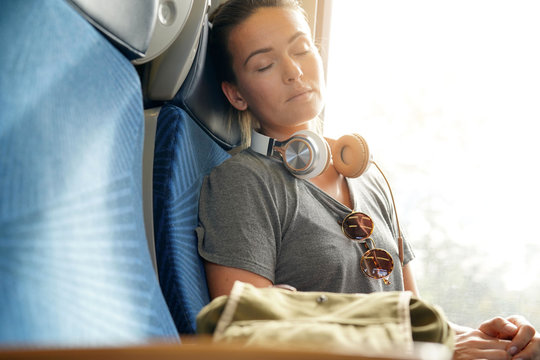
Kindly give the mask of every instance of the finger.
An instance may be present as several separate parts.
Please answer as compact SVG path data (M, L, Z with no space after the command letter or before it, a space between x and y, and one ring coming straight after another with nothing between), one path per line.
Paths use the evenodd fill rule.
M532 342L528 344L524 350L518 353L512 357L512 359L531 360L535 360L540 359L540 338L535 338Z
M502 339L511 339L516 335L518 330L518 326L509 320L505 319L501 317L497 317L483 323L479 326L479 330L486 334L490 336L495 337Z
M508 351L510 355L515 355L526 348L531 341L535 335L535 329L530 325L521 325L518 329L516 336L512 340L508 347Z
M474 330L467 333L461 334L456 336L456 348L466 349L487 350L487 349L494 350L500 350L505 353L511 342L508 340L504 340L492 337L478 330Z
M454 352L453 360L463 360L467 359L467 360L471 359L480 360L480 359L485 360L509 360L510 358L508 354L505 351L496 349L456 349L455 354Z
M518 315L513 315L506 318L506 320L510 322L519 327L519 326L524 325L531 325L531 324L525 317Z
M508 354L498 349L486 349L488 350L483 350L479 355L480 358L484 358L490 360L509 360L510 358Z

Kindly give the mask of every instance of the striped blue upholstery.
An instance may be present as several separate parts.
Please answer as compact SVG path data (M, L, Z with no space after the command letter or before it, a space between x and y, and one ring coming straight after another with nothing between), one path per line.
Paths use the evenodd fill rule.
M154 160L153 194L154 204L154 224L158 269L161 286L178 330L181 334L195 332L195 317L200 310L209 300L203 265L197 251L197 243L195 231L198 221L198 205L200 188L204 177L214 167L230 156L222 149L181 109L173 105L166 105L161 109L157 124Z
M139 79L132 65L99 33L64 1L60 0L3 1L0 16L0 208L0 346L25 344L55 346L143 343L153 339L180 341L153 270L144 231L142 208L142 152L144 120Z

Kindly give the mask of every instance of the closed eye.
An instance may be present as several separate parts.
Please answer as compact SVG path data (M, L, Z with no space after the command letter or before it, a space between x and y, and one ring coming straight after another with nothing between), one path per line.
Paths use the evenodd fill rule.
M292 47L292 53L296 56L301 56L306 55L312 52L313 51L313 47L311 43L306 40L301 40L298 44L297 43L293 49Z
M311 49L309 49L304 51L298 52L295 54L298 56L306 55L311 52Z
M268 65L257 69L257 72L263 72L270 69L273 65L273 63L272 63Z

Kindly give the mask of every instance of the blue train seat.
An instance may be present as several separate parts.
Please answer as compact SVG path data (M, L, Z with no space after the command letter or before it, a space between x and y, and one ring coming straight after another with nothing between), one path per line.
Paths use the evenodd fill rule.
M144 123L141 87L138 74L128 59L144 51L149 42L143 37L136 47L114 45L82 15L77 4L59 0L4 1L0 15L0 238L0 346L71 346L137 344L156 340L178 342L179 338L153 269L146 240L142 207L142 154ZM128 2L129 6L149 6L148 16L156 16L158 1ZM147 30L152 30L153 24L149 20Z

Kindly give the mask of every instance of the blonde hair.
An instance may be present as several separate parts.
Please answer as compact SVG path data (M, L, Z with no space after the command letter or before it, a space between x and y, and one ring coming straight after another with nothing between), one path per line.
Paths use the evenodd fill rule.
M232 106L230 106L229 114L228 119L228 126L230 127L234 121L238 123L241 135L241 144L239 145L241 149L248 148L251 144L251 133L252 129L258 129L260 126L259 122L254 117L249 110L242 111L238 110Z

